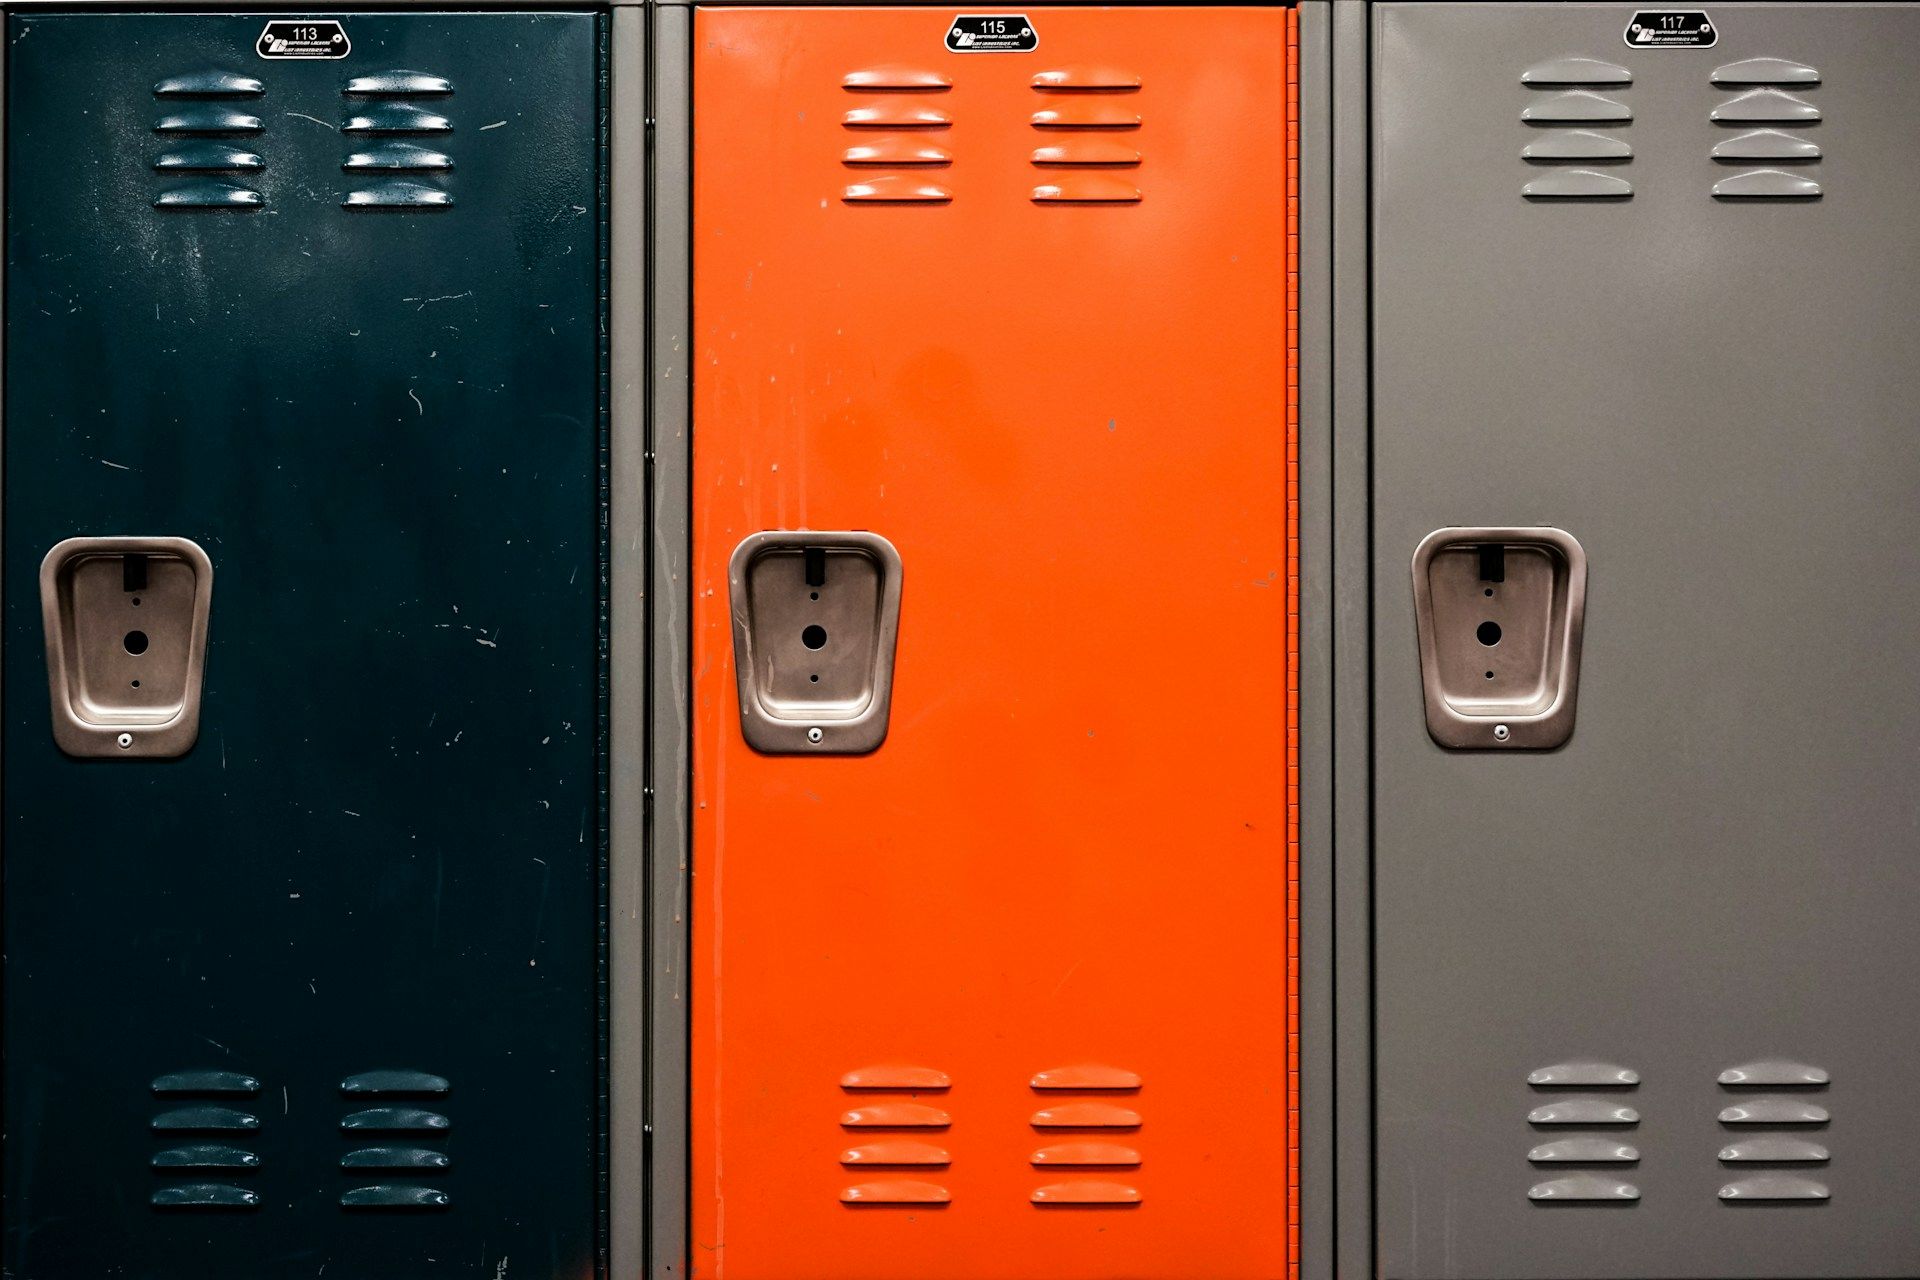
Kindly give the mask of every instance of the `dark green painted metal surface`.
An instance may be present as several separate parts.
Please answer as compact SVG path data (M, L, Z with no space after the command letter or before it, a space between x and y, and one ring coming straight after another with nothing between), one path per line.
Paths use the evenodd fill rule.
M598 1215L601 878L600 20L590 14L346 14L347 60L269 61L253 52L267 15L15 15L8 19L4 557L5 1265L9 1277L583 1277L595 1272ZM177 761L74 761L52 741L36 570L61 538L103 534L184 535L207 549L215 570L202 727L196 748ZM261 170L203 177L260 192L259 209L157 210L153 201L181 179L156 171L159 80L215 68L259 78L263 96L215 103L259 116L260 133L223 139L261 156ZM366 101L342 96L347 77L400 68L446 77L454 92L414 103L451 119L452 132L411 138L453 158L450 173L401 175L452 195L451 208L374 212L341 207L366 180L341 166L368 139L341 132ZM157 1097L156 1077L211 1068L257 1078L257 1093ZM211 1104L256 1117L257 1129L155 1133L161 1114ZM434 1113L451 1124L414 1133L343 1131L348 1117L377 1107ZM440 1075L398 1096L344 1092L349 1076L392 1068ZM194 1201L202 1184L252 1193L252 1208L155 1207L154 1198ZM406 1169L342 1168L352 1151L428 1151ZM257 1167L191 1168L209 1144L251 1153ZM382 1198L444 1207L352 1208Z

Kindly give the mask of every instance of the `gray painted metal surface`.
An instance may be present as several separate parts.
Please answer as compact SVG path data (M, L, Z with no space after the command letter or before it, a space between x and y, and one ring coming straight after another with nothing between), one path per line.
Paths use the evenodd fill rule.
M1378 1274L1392 1278L1852 1277L1920 1275L1920 1151L1911 1117L1911 1064L1920 1033L1913 757L1920 752L1920 688L1911 661L1920 618L1919 367L1910 354L1920 298L1920 245L1909 230L1920 195L1920 82L1911 73L1920 13L1914 5L1709 5L1719 38L1713 49L1630 49L1622 38L1631 5L1389 5L1375 7L1373 545ZM1589 554L1590 590L1579 724L1561 751L1447 751L1424 732L1408 558L1432 528L1480 524L1553 524L1577 535ZM1630 142L1632 159L1605 167L1633 192L1613 201L1528 201L1522 187L1555 167L1521 158L1546 129L1521 123L1521 110L1565 89L1522 84L1529 67L1574 56L1625 65L1632 83L1605 86L1633 121L1594 127ZM1818 123L1782 124L1823 152L1791 171L1823 189L1813 201L1716 200L1714 184L1747 168L1711 155L1737 129L1710 116L1746 88L1713 83L1716 67L1763 56L1818 69L1790 92L1818 109ZM1581 1137L1633 1146L1639 1159L1571 1173L1543 1149ZM1793 1165L1754 1169L1752 1140L1795 1138ZM1638 1083L1574 1084L1603 1066L1637 1073ZM1748 1083L1792 1068L1827 1083Z
M649 878L650 975L648 1269L655 1280L674 1280L687 1274L689 1147L689 1017L686 960L690 943L691 592L688 568L691 554L691 119L692 10L661 7L651 12L650 85L652 122L648 413L650 473L650 535Z

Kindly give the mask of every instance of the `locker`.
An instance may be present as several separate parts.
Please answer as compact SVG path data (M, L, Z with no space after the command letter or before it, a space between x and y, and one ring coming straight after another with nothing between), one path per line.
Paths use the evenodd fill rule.
M600 16L590 12L239 14L15 11L7 16L4 475L5 1271L16 1277L587 1276L599 1258L599 951L603 841ZM261 56L279 38L313 56Z
M1916 595L1913 317L1920 300L1920 256L1906 230L1920 185L1915 6L1716 4L1684 22L1613 5L1373 5L1371 553L1376 1270L1395 1278L1856 1277L1920 1274L1909 1069L1920 1032L1912 996L1920 958L1908 920L1919 893L1907 764L1920 736L1920 695L1910 671ZM1478 656L1465 682L1499 686L1540 658L1472 633L1547 617L1551 567L1522 582L1512 553L1543 525L1584 552L1585 618L1569 737L1545 751L1484 713L1478 742L1443 744L1423 700L1416 548L1433 535L1508 548L1508 574L1435 575L1430 625Z
M1290 906L1297 859L1289 771L1296 597L1292 467L1294 21L1284 8L1047 8L987 19L927 8L698 8L692 21L692 524L691 1272L716 1279L1286 1276L1295 1138Z

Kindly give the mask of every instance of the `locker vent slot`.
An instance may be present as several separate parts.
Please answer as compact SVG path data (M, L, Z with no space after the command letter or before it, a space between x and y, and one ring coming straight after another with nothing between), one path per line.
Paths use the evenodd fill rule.
M944 148L915 139L890 137L850 146L842 154L842 164L853 167L945 167L952 163L952 154Z
M150 1202L155 1208L176 1209L232 1210L257 1208L261 1203L258 1195L250 1190L225 1184L177 1184L163 1187L151 1193Z
M1723 1202L1735 1203L1753 1201L1823 1201L1829 1199L1830 1193L1826 1185L1802 1176L1780 1173L1772 1173L1738 1180L1722 1187L1718 1195Z
M1524 70L1520 77L1522 83L1531 87L1573 85L1625 86L1632 83L1632 75L1627 68L1612 63L1585 57L1564 57L1538 63Z
M1133 147L1109 138L1085 137L1035 148L1029 159L1033 165L1041 167L1135 167L1141 163L1141 153Z
M1137 1111L1108 1102L1085 1101L1061 1104L1044 1108L1035 1113L1030 1121L1033 1127L1042 1129L1059 1128L1120 1128L1131 1129L1141 1127L1142 1117Z
M342 96L367 100L351 107L340 131L368 138L344 158L342 168L350 174L444 174L455 168L452 156L438 146L415 140L454 131L452 120L437 106L422 106L403 98L443 98L454 92L449 78L425 71L394 69L356 75L344 82ZM432 180L386 177L348 189L341 202L342 208L359 211L430 211L450 208L455 200L448 189Z
M951 77L930 70L898 66L880 66L848 72L842 79L842 87L851 92L944 92L952 87Z
M1714 85L1814 85L1820 82L1820 72L1807 65L1779 58L1759 57L1723 65L1712 71L1711 80Z
M842 1150L837 1161L845 1168L883 1170L889 1168L919 1170L950 1165L951 1155L944 1147L917 1137L881 1138ZM950 1075L934 1067L895 1063L865 1066L848 1071L839 1078L840 1089L849 1094L943 1092L952 1087ZM949 1203L950 1193L944 1186L921 1177L884 1176L843 1187L837 1198L848 1206L939 1205ZM945 1129L953 1122L948 1112L916 1101L878 1100L861 1103L842 1113L838 1122L846 1129Z
M1785 1087L1815 1087L1830 1084L1830 1076L1825 1070L1816 1066L1784 1060L1766 1060L1741 1065L1722 1071L1717 1079L1719 1084L1731 1087L1741 1086L1766 1088Z
M195 1144L164 1149L156 1153L151 1160L151 1167L160 1171L184 1170L188 1171L252 1169L259 1167L261 1161L258 1155L244 1149L221 1144Z
M219 98L261 96L265 91L264 83L255 77L214 69L209 69L166 77L154 85L153 94L159 97Z
M1632 1069L1602 1062L1576 1061L1556 1064L1533 1071L1528 1075L1528 1084L1536 1088L1591 1087L1629 1088L1639 1085L1640 1075Z
M1533 1108L1527 1115L1528 1123L1541 1126L1628 1126L1638 1124L1640 1117L1636 1108L1604 1100L1579 1098L1555 1102Z
M153 203L156 209L249 209L262 207L265 202L264 196L256 190L202 178L163 190L156 197Z
M397 69L354 76L348 80L342 90L343 94L350 96L389 97L439 96L451 95L454 87L448 78L430 73Z
M1619 101L1588 90L1569 90L1528 106L1522 110L1522 121L1531 124L1562 124L1627 123L1633 119L1631 108Z
M1140 1203L1142 1196L1138 1189L1122 1183L1096 1179L1085 1179L1048 1184L1035 1189L1031 1196L1032 1203L1043 1206L1127 1205Z
M451 1166L451 1157L442 1151L413 1147L372 1147L351 1151L340 1161L343 1170L366 1169L424 1171L444 1170Z
M944 1166L952 1162L948 1150L929 1143L907 1140L898 1140L869 1144L844 1150L839 1157L839 1163L850 1167L882 1166Z
M951 1080L947 1073L931 1068L909 1065L877 1065L849 1071L841 1077L840 1088L850 1091L887 1090L915 1092L920 1091L943 1091L950 1088Z
M159 117L154 126L155 132L167 135L244 135L261 133L264 127L260 117L232 108L209 102L184 105Z
M348 155L343 163L343 168L350 172L444 172L452 169L454 164L450 155L437 149L412 143L393 141L381 141Z
M1632 157L1632 147L1625 139L1582 129L1575 129L1556 132L1526 145L1522 152L1523 159L1536 162L1549 163L1569 161L1600 162L1626 161Z
M452 1126L448 1117L435 1110L397 1104L371 1107L349 1113L340 1121L341 1134L355 1141L365 1141L372 1135L389 1133L409 1135L413 1142L354 1147L342 1156L339 1166L344 1173L365 1177L372 1171L392 1172L411 1177L439 1174L451 1168L451 1157L439 1148L415 1145L424 1140L444 1138ZM451 1084L445 1077L423 1070L382 1068L347 1075L338 1086L343 1097L354 1101L384 1098L440 1098L451 1092ZM450 1207L451 1195L436 1187L410 1183L382 1183L350 1187L339 1195L341 1208L359 1210L432 1210Z
M1712 151L1713 159L1729 163L1739 163L1759 161L1786 162L1811 162L1821 158L1821 148L1809 140L1772 129L1762 129L1749 132L1716 144Z
M945 111L932 107L908 103L886 103L849 109L842 118L843 126L850 129L890 129L937 130L952 127L952 117Z
M1116 103L1095 100L1082 102L1068 101L1036 111L1030 117L1031 126L1041 129L1072 129L1127 130L1139 128L1142 122L1140 114Z
M342 207L353 209L433 209L451 207L454 198L443 189L420 182L397 179L384 179L349 191L342 202Z
M1043 204L1062 203L1128 204L1140 202L1141 196L1139 189L1116 177L1094 173L1066 175L1052 182L1039 184L1032 189L1032 201Z
M847 1187L840 1194L840 1201L850 1205L916 1205L947 1204L952 1198L947 1189L937 1184L914 1179L897 1178L870 1181Z
M445 133L452 131L451 119L435 110L403 102L373 102L363 106L357 114L350 115L342 126L342 132L350 134L393 135L425 135Z
M416 1185L371 1185L349 1189L340 1196L341 1207L353 1209L441 1209L451 1206L451 1196L438 1188Z
M1622 178L1589 170L1574 169L1556 172L1527 182L1522 189L1522 195L1531 200L1625 200L1633 195L1633 186Z
M1097 92L1121 93L1138 91L1142 85L1142 78L1137 74L1114 68L1097 66L1072 66L1037 72L1030 81L1035 90L1072 93Z
M1528 1154L1529 1162L1539 1164L1568 1163L1580 1164L1597 1163L1631 1163L1639 1161L1638 1148L1614 1140L1592 1137L1580 1137L1561 1140L1533 1147Z
M890 174L847 185L842 192L843 201L850 203L912 204L917 203L946 203L952 201L952 192L944 186L899 174Z
M450 1121L446 1116L425 1109L392 1106L371 1108L350 1114L341 1121L341 1131L348 1133L382 1132L432 1134L450 1130Z
M1030 1079L1030 1087L1036 1090L1139 1090L1143 1080L1137 1073L1121 1068L1097 1064L1081 1064L1039 1071Z
M219 172L260 170L265 165L261 155L244 148L212 139L191 139L160 153L153 162L154 169L163 172Z
M1746 124L1776 124L1803 125L1817 123L1821 118L1821 110L1806 100L1776 89L1755 89L1720 104L1710 112L1710 119L1716 123L1729 125Z
M256 1116L227 1107L206 1105L183 1107L163 1112L153 1118L151 1127L157 1133L184 1132L237 1132L258 1130L261 1122Z
M1720 1123L1728 1125L1823 1125L1830 1122L1830 1114L1824 1106L1798 1098L1773 1098L1763 1097L1724 1107L1719 1114Z
M1719 1152L1719 1160L1729 1163L1820 1163L1829 1160L1830 1154L1827 1148L1817 1143L1800 1138L1781 1136L1769 1136L1732 1143Z
M1135 1167L1141 1163L1141 1155L1136 1149L1115 1143L1089 1141L1051 1145L1035 1151L1030 1158L1030 1163L1037 1167L1065 1166L1070 1167Z
M1596 1174L1586 1173L1536 1184L1528 1192L1529 1199L1538 1203L1549 1202L1577 1202L1620 1203L1638 1201L1640 1194L1638 1188L1626 1182Z
M858 1106L843 1112L839 1122L843 1127L858 1128L908 1129L915 1128L948 1128L953 1121L946 1111L925 1104L910 1102L876 1102Z
M1713 197L1725 200L1813 200L1823 195L1820 185L1811 179L1779 170L1765 169L1751 171L1720 180L1712 186Z
M164 1074L152 1081L150 1088L156 1095L257 1095L261 1087L260 1081L252 1076L226 1070L191 1070Z

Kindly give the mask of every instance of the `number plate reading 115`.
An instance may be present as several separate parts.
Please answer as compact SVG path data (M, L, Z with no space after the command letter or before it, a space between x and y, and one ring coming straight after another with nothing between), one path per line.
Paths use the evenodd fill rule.
M949 51L959 53L1030 52L1037 48L1038 38L1032 23L1025 14L1000 14L996 15L958 15L950 22L946 33L945 46Z

